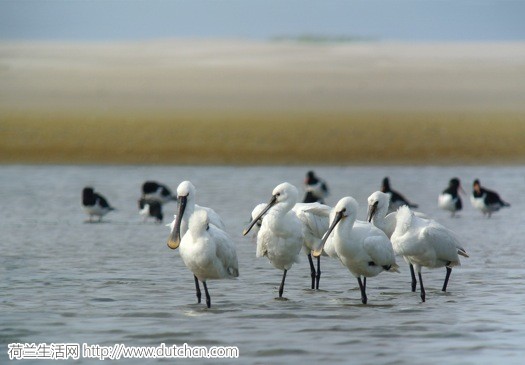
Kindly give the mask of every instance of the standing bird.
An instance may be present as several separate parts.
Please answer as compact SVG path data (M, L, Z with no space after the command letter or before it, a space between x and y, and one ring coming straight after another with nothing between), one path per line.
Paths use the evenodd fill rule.
M174 220L170 225L171 229L167 244L170 249L177 249L181 242L181 238L183 238L189 229L189 221L194 214L199 211L206 211L209 223L220 230L224 230L224 223L218 214L212 208L198 206L195 202L196 189L192 183L188 181L182 181L177 188L178 212ZM197 276L194 275L195 284L196 288L198 303L201 302L200 290Z
M316 257L317 265L317 270L316 270L311 253L311 251L318 248L324 233L328 230L329 224L329 216L331 209L329 206L318 203L296 203L292 209L292 211L303 224L303 231L304 237L303 248L307 256L310 265L311 283L311 289L319 289L319 284L321 275L320 264L320 256ZM262 224L263 217L259 214L266 208L266 204L258 204L253 210L251 214L251 219L260 216L253 229L255 235L257 234Z
M303 203L311 203L318 202L324 205L324 199L328 196L329 192L328 186L325 181L315 175L314 171L308 171L304 182L304 186L306 193L303 199Z
M390 238L395 230L396 224L397 211L388 213L390 195L377 191L368 196L368 204L367 221L372 223L375 226L380 229ZM418 212L414 212L415 215L421 218L429 218L424 213Z
M495 212L499 210L503 207L510 207L510 204L504 201L500 198L499 194L493 191L483 188L480 184L479 178L473 181L473 191L470 199L472 206L476 208L481 211L484 215L488 215L489 219L494 211Z
M320 256L316 256L317 265L317 269L315 268L311 252L319 248L323 237L329 227L329 217L331 209L329 206L318 203L296 203L292 210L303 225L303 233L304 235L303 248L307 256L310 267L311 279L311 289L319 289L319 284L321 275L320 262Z
M330 226L323 238L320 249L313 252L314 256L319 256L324 245L330 246L326 251L332 251L357 279L361 293L361 300L363 304L367 304L366 285L366 278L376 276L383 271L398 272L398 266L395 260L395 255L390 241L385 233L368 222L356 221L358 205L357 201L351 197L344 197L337 203L332 212Z
M383 231L389 239L391 237L395 229L396 223L396 216L397 212L388 213L389 209L390 199L389 195L380 191L376 191L368 197L368 202L367 221L372 223L375 226Z
M224 224L221 218L213 209L195 204L195 200L196 190L193 184L189 181L184 181L179 184L177 189L178 211L173 222L170 226L172 227L168 242L168 246L172 249L178 248L181 239L187 231L189 226L189 221L194 212L201 210L206 210L208 214L208 218L211 224L215 225L219 229L224 230L225 228Z
M157 223L161 223L163 219L162 204L158 201L144 198L140 198L138 202L139 208L139 214L143 216L144 222L150 217L154 218Z
M391 240L395 253L403 256L409 265L412 278L412 291L415 292L417 283L414 271L417 271L419 279L421 292L421 299L425 303L425 292L421 272L421 267L435 268L446 267L446 275L442 290L445 293L453 266L460 266L459 255L469 257L465 250L461 246L453 232L433 220L418 218L408 207L404 206L398 209L396 229L392 235Z
M257 247L256 256L261 257L266 256L274 267L283 271L283 275L279 290L279 298L282 298L287 271L290 270L294 263L299 262L299 254L304 242L303 225L292 210L297 201L298 195L297 188L286 182L275 187L272 193L272 198L265 208L251 221L247 228L242 232L245 236L259 220L264 215L261 226L257 235Z
M391 189L389 179L388 177L384 177L381 188L381 192L390 195L390 200L388 212L389 213L396 211L400 206L406 205L412 208L416 208L419 206L416 204L410 203L405 197L396 191Z
M201 293L199 284L199 280L202 282L205 293L207 307L211 308L211 301L207 286L207 280L216 279L232 279L239 276L238 261L235 246L229 235L222 230L211 224L206 210L198 210L191 217L189 223L189 228L180 243L180 255L185 265L194 275L196 290L196 295L200 304L201 300Z
M449 181L449 185L438 197L438 207L451 212L451 217L455 217L457 211L462 210L462 201L459 195L460 191L464 192L461 186L459 178L453 178Z
M142 197L148 200L157 201L162 204L169 202L177 199L172 194L169 188L165 185L159 183L155 181L145 181L142 186Z
M92 187L84 187L82 194L82 204L85 211L89 216L89 222L92 222L92 216L98 216L98 222L100 222L103 216L115 209L109 205L108 201L101 195L95 192Z

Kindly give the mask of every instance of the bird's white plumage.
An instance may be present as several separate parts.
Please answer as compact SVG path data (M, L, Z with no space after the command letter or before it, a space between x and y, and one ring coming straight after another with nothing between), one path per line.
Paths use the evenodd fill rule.
M456 198L455 198L451 195L447 193L443 193L438 196L438 207L441 209L449 211L453 213L456 212Z
M297 188L288 183L282 183L273 190L272 195L276 198L275 203L265 215L261 226L257 236L257 246L256 257L267 257L273 266L278 269L285 270L289 270L295 263L299 261L299 254L304 241L303 225L292 210L297 201L298 193Z
M208 213L203 209L192 214L189 224L189 229L182 238L180 245L180 255L184 263L200 281L204 281L212 279L234 278L239 276L238 263L235 246L228 234L210 223Z
M492 211L496 211L500 208L492 210L491 211L490 207L485 204L485 196L475 197L474 195L470 195L470 201L472 205L475 209L477 209L480 211L484 214L492 213Z
M389 213L389 206L390 195L377 190L368 197L368 215L371 216L371 221L373 225L380 229L390 238L395 230L396 225L397 209L395 212ZM415 215L422 218L429 218L424 213L418 212L414 212Z
M291 210L301 222L303 225L303 230L304 238L303 247L306 253L310 253L311 250L315 249L319 246L321 238L328 229L329 223L329 217L331 209L329 206L318 203L296 203ZM253 219L259 215L265 208L268 204L262 203L255 206L251 214L251 218ZM261 228L263 218L260 218L259 222L252 228L255 236Z
M458 254L468 257L454 233L445 227L433 220L425 219L417 217L409 208L404 206L399 209L397 215L397 225L391 239L396 254L402 255L406 261L413 265L416 271L420 272L421 267L436 268L445 266L450 267L460 265L460 260Z
M306 253L310 253L311 250L316 250L320 245L321 240L323 236L329 228L329 219L331 208L326 205L318 203L296 203L292 210L303 225L304 241L303 246Z
M390 195L379 191L377 191L368 196L368 214L371 215L371 223L378 228L384 232L386 236L390 238L394 231L396 224L396 216L397 212L389 213Z
M344 197L337 204L332 211L330 221L333 225L337 214L341 212L342 216L341 220L335 227L326 242L324 248L327 253L333 257L337 257L349 270L355 277L373 277L386 270L391 271L397 271L398 266L395 260L395 255L390 241L383 231L382 231L370 223L356 220L358 204L353 197Z
M177 196L186 196L186 206L183 214L181 218L181 224L180 229L181 233L181 237L183 237L187 231L189 226L189 221L194 213L198 211L206 211L209 219L210 223L222 230L224 230L225 226L221 218L213 209L206 207L200 206L195 203L196 190L194 186L190 181L184 181L180 183L177 189ZM174 215L174 219L170 225L171 231L174 229L177 215Z

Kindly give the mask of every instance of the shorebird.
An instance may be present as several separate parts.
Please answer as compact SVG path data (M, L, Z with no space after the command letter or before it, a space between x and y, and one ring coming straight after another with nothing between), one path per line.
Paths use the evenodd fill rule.
M455 217L457 211L462 210L462 201L459 195L459 191L463 191L460 182L459 178L453 178L449 181L449 185L438 197L438 207L451 212L451 217Z
M379 191L377 191L368 196L368 204L367 221L372 223L375 226L380 229L390 238L395 230L397 211L388 213L389 205L389 195ZM418 212L414 212L415 215L421 218L429 218L424 213Z
M169 236L167 246L172 249L177 249L179 246L181 241L181 237L184 237L189 227L189 221L194 214L199 211L206 211L208 220L210 224L221 230L224 230L224 223L218 214L212 208L198 206L195 202L196 189L192 183L188 181L182 181L177 188L178 211L170 225L171 232ZM194 279L197 293L198 303L201 303L200 291L198 279L194 274ZM205 284L205 290L207 290Z
M283 275L281 283L279 287L279 298L282 298L287 273L295 263L299 261L299 254L303 245L304 241L303 225L292 209L297 202L298 194L297 188L286 182L274 188L270 201L266 206L249 224L247 228L242 232L245 236L257 223L264 215L257 237L257 246L256 257L267 257L272 265L276 268L283 271Z
M388 177L384 177L381 188L381 192L389 195L390 199L389 207L388 212L389 213L396 211L400 206L406 205L412 208L416 208L419 206L416 204L410 203L405 197L395 190L391 189L389 179Z
M321 275L320 264L320 256L316 258L317 264L317 270L315 267L311 253L311 251L319 247L322 238L324 234L328 229L329 223L329 216L331 209L329 206L318 203L296 203L292 209L292 211L303 224L303 231L304 237L303 248L307 256L309 262L311 275L311 289L319 289L319 284ZM260 215L267 205L263 203L258 205L252 210L251 219L253 219ZM252 229L256 236L262 224L263 217L261 216Z
M174 219L171 225L171 233L168 240L168 245L171 249L175 249L179 247L181 236L182 238L188 229L189 220L196 210L206 210L211 224L215 225L218 228L224 230L225 226L221 218L213 209L195 204L195 200L196 190L193 184L189 181L182 181L177 188L178 212L174 217Z
M357 279L361 293L361 300L363 304L367 304L366 285L366 278L376 276L383 271L398 272L398 266L395 260L395 255L390 241L383 231L374 226L370 223L356 220L358 204L353 197L343 197L335 206L332 213L330 226L323 238L319 249L313 252L314 256L320 255L324 246L330 246L326 250L336 255L342 263Z
M206 210L199 210L192 215L189 222L189 229L183 237L180 244L180 255L185 265L194 275L196 294L199 304L201 301L201 293L199 284L199 280L202 282L205 293L207 307L211 308L211 301L207 285L207 280L216 279L232 279L239 276L238 261L235 246L233 242L227 233L211 224Z
M82 205L85 211L89 216L89 222L92 222L93 215L98 217L98 222L100 222L103 216L116 208L111 207L107 200L101 195L95 192L92 187L84 187L82 194Z
M153 201L157 201L162 204L164 204L168 202L177 199L172 194L169 188L165 185L159 183L155 181L145 181L142 186L142 198Z
M452 267L460 265L459 255L469 257L465 250L461 246L453 232L433 220L418 218L408 207L404 206L398 209L396 227L392 235L391 240L395 253L403 256L409 265L412 278L412 291L415 292L417 283L414 270L418 272L422 301L425 302L425 292L421 272L421 267L435 268L446 267L446 275L442 289L442 291L446 291Z
M304 182L304 186L306 193L303 199L303 203L313 203L317 202L323 204L324 204L324 197L328 196L329 190L326 182L317 176L315 175L314 171L308 171Z
M163 217L162 206L160 202L156 200L152 200L144 198L140 198L138 202L139 209L139 213L143 218L145 222L150 217L154 218L157 223L162 223Z
M497 211L504 207L510 207L510 204L504 201L500 198L499 194L495 192L482 187L478 178L473 183L473 191L470 199L472 206L481 211L483 215L487 215L489 219L493 212Z

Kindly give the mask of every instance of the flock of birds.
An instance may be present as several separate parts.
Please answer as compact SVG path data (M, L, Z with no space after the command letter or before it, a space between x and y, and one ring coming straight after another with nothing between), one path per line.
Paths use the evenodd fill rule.
M275 268L283 272L278 294L282 299L287 272L299 259L302 250L307 255L310 267L312 289L319 289L321 273L320 260L322 256L336 258L356 277L360 290L362 303L367 304L366 286L367 278L372 278L383 272L400 272L395 256L402 256L409 266L411 277L411 288L414 293L419 283L421 301L425 302L426 296L421 271L422 267L431 268L445 267L446 271L442 291L446 291L452 268L461 264L459 256L470 257L453 232L424 214L416 211L417 205L412 203L390 187L389 179L385 177L381 190L371 194L368 199L367 221L357 220L358 202L351 196L342 197L333 208L320 202L328 192L327 184L312 173L305 180L306 202L299 202L299 190L288 182L280 183L273 190L268 203L260 203L253 209L250 222L242 233L246 236L252 230L257 240L256 257L266 257ZM194 276L197 301L201 303L200 281L203 285L207 307L212 306L207 284L207 280L239 277L239 270L235 246L220 217L213 209L196 204L196 189L190 181L180 183L174 196L166 186L153 181L143 183L139 206L140 214L162 221L162 204L176 199L178 205L167 242L169 249L180 249L180 255L184 263ZM481 187L479 180L474 180L471 204L488 217L500 208L511 206L500 198L497 193ZM95 217L101 218L113 209L105 198L89 187L83 189L82 202L90 221ZM459 192L463 191L459 179L453 178L438 199L438 206L454 214L463 208Z

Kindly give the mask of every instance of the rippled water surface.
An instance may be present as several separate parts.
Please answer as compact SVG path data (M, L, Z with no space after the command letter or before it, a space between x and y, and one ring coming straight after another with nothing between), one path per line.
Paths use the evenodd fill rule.
M0 166L0 351L0 363L6 363L8 343L82 343L106 345L151 346L181 344L212 346L239 346L240 356L236 363L259 364L278 363L435 364L523 364L525 360L525 238L524 199L525 167L319 167L315 169L331 186L331 194L326 203L333 205L344 195L353 195L360 203L360 218L365 219L367 195L379 188L382 177L390 176L392 186L420 205L420 209L456 232L471 256L453 270L447 293L440 292L445 269L423 270L428 300L422 304L419 295L411 292L409 271L402 259L398 260L402 270L400 274L384 273L367 281L368 305L362 305L356 279L336 260L322 259L321 291L310 291L308 262L305 257L289 271L283 300L275 300L282 273L271 266L266 258L256 258L254 239L240 235L253 206L269 200L271 191L279 182L288 181L300 187L308 167L265 167L81 166ZM237 247L241 275L237 281L209 281L212 309L196 304L192 274L183 265L178 252L167 248L168 227L142 222L136 207L141 185L147 178L167 183L174 191L181 180L191 180L197 187L197 203L212 207L222 216ZM467 192L475 177L513 204L488 220L470 206L468 196L464 198L464 210L457 219L436 208L437 195L454 175L460 177ZM80 205L80 192L85 185L94 185L118 210L109 214L101 224L88 224ZM175 211L176 203L165 205L165 224ZM149 359L137 363L175 362ZM82 364L96 361L82 358L75 363ZM233 360L220 360L213 363L229 363Z

